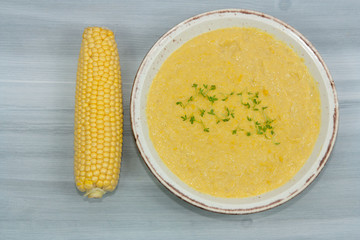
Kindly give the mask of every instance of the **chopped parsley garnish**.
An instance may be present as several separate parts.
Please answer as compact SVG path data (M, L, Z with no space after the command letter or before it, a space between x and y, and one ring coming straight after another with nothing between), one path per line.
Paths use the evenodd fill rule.
M276 126L272 125L275 119L270 119L265 112L268 106L264 106L263 101L260 97L258 91L254 92L246 90L240 92L232 91L229 93L220 93L216 91L217 89L216 85L201 84L193 83L191 87L195 89L195 94L182 101L177 101L176 104L177 105L184 109L184 115L179 117L184 121L189 121L189 123L193 125L197 123L201 125L204 132L210 132L209 127L205 127L212 121L215 121L217 125L221 122L225 123L235 121L240 123L238 118L236 120L235 113L240 107L245 109L241 111L247 111L249 114L246 118L248 123L244 123L231 131L231 135L238 135L238 131L244 131L246 136L261 135L270 140L271 139L275 145L279 145L281 143L274 141L277 137L275 130ZM227 104L228 99L231 109L225 105L224 110L218 110L221 102L221 105ZM206 101L210 102L209 108L203 106ZM239 97L241 99L235 98L229 98L234 95ZM238 105L234 106L234 101L237 99ZM206 113L215 117L205 116ZM221 96L219 101L218 94ZM198 111L191 110L193 109L198 109ZM236 115L242 117L238 114Z

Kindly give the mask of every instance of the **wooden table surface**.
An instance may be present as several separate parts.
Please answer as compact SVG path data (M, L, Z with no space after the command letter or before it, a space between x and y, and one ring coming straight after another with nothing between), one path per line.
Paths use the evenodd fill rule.
M176 2L168 1L68 1L14 1L0 0L0 239L217 239L360 239L360 43L360 1L296 1L286 0L268 1L212 0L202 1L184 0ZM141 158L134 142L130 125L129 108L130 94L135 74L144 56L158 38L176 24L196 14L224 8L241 8L259 11L272 15L292 25L311 41L323 57L331 72L336 84L340 106L340 123L337 141L328 163L314 183L294 199L281 206L264 212L248 215L222 215L199 209L179 199L165 189L152 175ZM120 182L116 191L98 202L85 199L76 191L73 180L73 127L75 83L78 57L83 29L92 25L107 26L115 32L121 61L124 99L124 143Z

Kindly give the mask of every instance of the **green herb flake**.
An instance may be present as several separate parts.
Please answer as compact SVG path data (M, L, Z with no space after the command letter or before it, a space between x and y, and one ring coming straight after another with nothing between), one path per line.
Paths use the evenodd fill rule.
M248 103L244 103L242 102L241 104L248 108L250 108L250 104Z
M230 111L227 106L226 108L225 106L226 113L227 115L225 116L229 116L230 115Z
M229 97L233 95L235 92L231 92L230 94L225 95L225 97L220 100L225 101L229 98Z
M208 100L212 103L213 103L219 99L215 97L217 96L215 95L213 96L208 96Z
M178 105L182 107L183 107L183 103L179 101L180 102L176 102L176 105Z
M206 92L205 94L204 89L200 88L199 91L200 94L204 97L206 97Z

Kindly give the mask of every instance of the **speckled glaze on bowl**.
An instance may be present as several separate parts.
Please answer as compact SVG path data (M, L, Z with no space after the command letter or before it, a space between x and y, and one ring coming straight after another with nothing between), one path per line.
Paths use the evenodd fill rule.
M317 51L307 39L289 25L271 16L257 12L239 9L228 9L204 13L191 18L177 25L160 38L149 51L140 66L134 81L131 98L131 123L137 146L146 164L157 179L169 190L180 198L198 207L215 212L230 214L245 214L257 212L273 208L291 199L305 189L316 177L325 165L334 145L338 126L338 104L336 92L333 80L324 62ZM170 171L159 157L150 139L146 115L147 95L152 81L162 64L173 51L189 40L203 33L217 29L236 26L241 27L255 27L271 34L289 45L304 59L307 66L319 86L321 102L321 127L319 137L311 155L300 171L296 174L294 178L284 185L272 191L258 196L246 198L220 198L201 193L189 187Z

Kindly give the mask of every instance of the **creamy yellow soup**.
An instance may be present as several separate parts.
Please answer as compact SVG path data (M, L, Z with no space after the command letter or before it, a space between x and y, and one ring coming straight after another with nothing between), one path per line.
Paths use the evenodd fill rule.
M198 36L182 45L164 62L152 83L147 99L147 120L151 139L159 155L168 168L185 183L200 192L214 196L230 198L241 198L259 195L277 188L289 181L301 168L309 157L319 134L320 124L320 100L318 87L301 57L291 48L271 35L255 28L239 28L235 27L216 30Z

